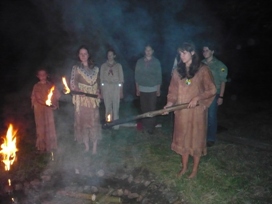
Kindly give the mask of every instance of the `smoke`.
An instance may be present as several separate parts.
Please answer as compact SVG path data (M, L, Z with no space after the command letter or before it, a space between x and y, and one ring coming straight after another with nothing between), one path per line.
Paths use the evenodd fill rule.
M129 1L123 0L102 0L98 1L90 0L74 0L70 1L60 0L41 0L39 1L30 0L23 2L17 2L7 1L3 3L3 10L2 14L5 20L1 21L2 34L4 43L4 48L8 48L10 52L6 52L3 58L7 65L11 63L16 64L12 67L18 67L18 77L28 80L31 72L42 64L57 74L66 75L70 75L70 70L76 59L76 50L81 44L85 44L89 46L93 57L99 67L106 59L106 50L110 47L115 49L117 53L117 59L123 66L126 79L128 78L125 93L133 92L134 67L137 59L143 55L145 44L151 44L155 50L155 55L161 62L165 80L170 80L167 76L171 71L177 47L182 41L189 40L193 40L198 46L204 38L209 38L216 41L220 41L221 37L221 29L220 23L212 14L203 2L183 0L179 1L157 0L146 1L142 0L133 0Z
M142 8L131 8L131 6L128 2L124 1L73 1L75 2L67 5L66 1L59 0L58 3L63 12L63 23L64 29L68 32L74 32L74 33L79 41L84 41L87 35L90 43L99 49L95 51L96 58L100 58L101 55L105 57L106 46L109 45L116 49L117 53L124 53L125 50L129 57L136 55L143 51L143 46L158 34L152 32L152 18L148 15L147 11Z
M10 1L4 3L3 15L5 20L1 21L2 35L5 42L4 48L8 49L1 60L6 67L12 65L13 69L8 69L6 73L13 77L17 76L18 80L8 80L13 82L9 87L16 86L22 90L23 86L29 92L36 78L34 69L42 65L48 68L52 77L59 81L60 77L64 75L69 79L71 68L77 59L76 50L82 44L88 45L95 62L99 67L106 59L106 50L110 47L117 51L117 61L122 64L125 77L124 93L129 99L134 97L134 69L137 59L143 56L145 44L150 44L154 47L155 55L161 62L163 74L163 82L162 89L167 90L169 78L178 45L183 41L192 40L198 45L206 38L216 40L220 39L221 26L205 5L195 0L183 0L179 1L157 0L146 1L142 0L133 0L129 1L123 0L73 0L69 1L63 0L42 0L38 1L28 0L23 3ZM21 81L29 81L22 86ZM11 12L15 8L15 12Z
M95 62L99 67L106 59L106 50L110 47L116 50L117 56L117 61L121 63L123 67L125 79L124 93L127 98L133 98L135 94L134 87L134 69L137 59L143 56L145 45L150 44L154 47L155 52L154 54L161 62L163 74L163 81L162 90L165 95L167 89L173 63L178 45L183 41L192 40L198 45L205 38L210 37L214 39L220 37L220 27L217 21L210 13L203 3L195 0L192 1L184 0L179 1L157 0L146 1L142 0L135 1L113 0L73 0L69 1L63 0L42 0L38 1L30 0L23 3L7 3L6 9L4 13L8 20L14 23L3 22L4 26L7 30L8 39L14 38L11 45L19 45L23 50L21 54L20 66L18 69L21 80L30 82L24 84L29 93L35 79L35 73L33 70L39 65L43 65L47 67L55 81L60 81L61 76L65 75L69 81L71 69L77 59L76 52L77 48L82 44L88 45ZM13 32L19 33L24 30L24 34L20 35L16 38ZM17 8L17 12L13 14L8 11L13 8ZM61 97L66 102L69 98ZM23 77L28 78L26 81ZM7 29L9 25L11 28Z
M24 86L32 87L35 76L34 70L39 65L47 65L54 74L59 76L56 81L60 81L60 76L66 75L68 80L73 65L77 59L76 50L82 44L89 46L94 61L99 67L106 59L106 50L111 47L117 52L117 61L122 64L125 77L125 95L134 97L134 69L137 59L143 56L145 45L151 44L155 51L155 56L161 61L164 83L161 89L167 89L169 78L177 48L182 41L192 40L198 45L206 38L220 39L220 27L217 20L213 18L204 4L196 0L182 0L178 1L160 0L133 0L129 1L123 0L42 0L38 1L30 0L18 5L28 9L21 11L14 16L6 10L5 14L9 14L9 21L14 23L5 23L3 29L9 29L5 39L11 40L11 46L20 46L21 63L18 69L21 81L29 81ZM62 96L63 102L57 115L56 124L60 138L60 152L65 152L66 142L70 143L73 132L73 108L70 96ZM77 165L73 149L71 149L71 157L67 158L67 169L72 168ZM133 148L131 152L133 159L137 158L138 150ZM10 3L9 9L16 7L15 3ZM31 78L31 81L22 79L23 76ZM16 38L15 33L25 33Z
M117 59L123 66L126 83L125 90L125 95L134 95L134 69L137 59L143 56L145 45L151 44L155 51L154 55L161 61L162 67L164 84L162 85L162 89L167 89L171 71L177 48L182 42L187 40L194 41L198 46L202 42L204 38L220 39L220 28L217 20L210 15L208 10L203 3L196 1L169 1L165 0L157 1L150 1L100 0L101 1L85 0L69 1L61 0L49 1L43 0L38 2L32 1L40 10L43 15L48 31L52 37L52 47L45 60L45 64L49 64L56 63L56 58L60 59L57 66L59 71L68 75L72 66L76 59L76 50L82 44L86 44L90 49L95 62L99 67L106 59L106 52L108 48L114 48L117 54Z
M196 1L190 2L186 0L180 1L166 1L168 0L146 2L142 1L129 1L119 0L111 1L107 0L95 1L89 1L81 0L73 1L57 0L53 2L44 1L34 2L40 9L43 13L51 33L55 29L63 29L67 36L61 37L68 37L71 48L75 49L80 44L85 43L89 45L98 64L101 64L105 58L105 52L108 47L113 47L124 61L134 60L142 55L145 45L149 44L153 45L160 61L166 61L169 56L164 53L175 53L176 48L181 41L186 39L201 41L195 37L201 37L202 34L215 32L216 27L212 31L210 25L215 25L216 21L208 17L208 11L204 14L206 6ZM58 26L55 22L58 21Z

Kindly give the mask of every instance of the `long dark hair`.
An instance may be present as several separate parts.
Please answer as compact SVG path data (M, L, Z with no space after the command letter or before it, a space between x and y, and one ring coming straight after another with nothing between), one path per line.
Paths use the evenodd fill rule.
M189 68L189 70L187 74L185 63L184 63L180 60L177 67L178 67L177 70L179 74L181 79L185 78L189 78L188 79L195 77L194 76L198 71L200 66L200 62L199 57L196 51L195 47L193 43L184 42L178 49L178 52L182 52L185 51L190 52L194 52L194 54L192 57L192 62Z
M88 63L89 68L93 68L94 66L94 62L92 58L89 50L87 46L86 45L82 45L78 48L77 52L77 56L80 63L81 62L78 55L79 55L80 50L83 49L87 50L88 54L89 54Z

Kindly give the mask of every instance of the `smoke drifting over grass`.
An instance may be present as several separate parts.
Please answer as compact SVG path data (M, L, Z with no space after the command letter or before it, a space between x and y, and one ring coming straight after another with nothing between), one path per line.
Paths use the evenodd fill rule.
M197 44L202 41L202 37L207 37L211 32L213 37L219 33L216 20L212 19L206 11L205 5L196 0L192 1L182 0L184 1L154 0L150 1L138 0L127 1L123 0L106 0L92 1L76 0L72 1L62 0L42 0L38 1L31 0L24 2L5 2L4 16L8 16L7 22L1 24L3 30L7 31L1 34L6 42L5 47L12 51L12 55L5 52L7 59L13 59L15 77L20 77L20 81L24 81L23 85L14 80L22 94L26 96L22 104L29 104L31 90L35 82L35 69L41 65L46 66L54 79L58 82L62 75L66 75L68 80L72 66L77 59L76 50L82 44L88 45L95 62L99 67L106 59L106 50L110 47L115 49L117 53L117 61L122 64L125 76L125 95L134 96L134 69L137 59L143 56L145 45L149 44L153 46L157 58L161 61L164 81L162 88L166 89L178 45L185 40L192 40ZM70 105L62 105L58 111L56 125L58 129L60 152L65 151L65 141L72 145L73 136L73 108L70 98L62 96L63 101ZM76 161L77 154L71 153L69 160L71 166L77 166ZM137 159L138 149L131 150L132 158ZM27 116L33 117L33 110L29 107ZM34 124L32 120L26 127L30 129ZM15 12L9 12L16 7ZM18 60L14 62L14 55ZM13 106L20 106L14 102ZM71 148L71 152L76 151Z
M6 21L1 24L6 33L3 33L3 39L7 39L5 46L14 52L12 55L6 53L7 57L11 59L16 54L17 64L14 65L14 70L18 70L18 78L26 83L19 85L18 80L13 80L18 84L19 90L29 96L36 79L34 70L41 65L46 66L57 84L61 87L60 81L61 75L66 75L68 80L70 75L71 69L77 59L75 51L81 44L85 44L89 46L95 62L99 67L106 59L106 50L110 47L114 48L117 53L117 61L121 63L124 69L125 81L125 96L130 96L134 97L134 68L137 59L143 56L145 45L150 44L154 47L156 57L161 61L163 72L163 82L162 89L167 89L169 79L177 47L183 40L192 40L197 44L202 41L202 36L207 36L208 33L214 33L212 36L219 32L217 25L217 21L211 18L204 4L197 1L173 1L163 0L159 1L155 0L148 1L140 0L124 1L126 0L106 0L94 1L76 0L72 1L60 0L42 0L38 1L30 0L24 3L20 2L5 2L3 16L7 16ZM63 106L63 111L71 114L71 106ZM58 120L58 127L65 127L67 120L63 121ZM69 98L62 96L61 100L72 103ZM9 12L16 7L15 12ZM7 44L10 39L11 45Z
M1 21L2 39L4 43L4 55L1 61L5 69L5 77L6 93L12 89L23 92L30 97L31 89L36 82L35 69L41 65L48 68L52 79L61 86L60 77L64 75L69 79L71 69L77 58L75 52L79 45L85 44L90 47L94 60L99 67L106 59L106 51L110 46L117 51L117 61L121 63L124 69L125 81L124 91L126 96L134 97L134 69L137 59L144 55L144 45L151 44L154 48L156 57L161 61L163 72L163 82L162 89L167 90L170 75L177 47L183 40L193 40L197 45L207 36L220 39L220 28L216 19L214 19L204 4L195 0L191 1L185 0L180 1L156 0L147 1L141 0L133 0L129 1L121 0L106 0L94 1L76 0L72 1L60 0L42 0L38 1L28 0L23 3L19 1L2 1L2 15L5 20ZM68 101L67 96L61 98Z

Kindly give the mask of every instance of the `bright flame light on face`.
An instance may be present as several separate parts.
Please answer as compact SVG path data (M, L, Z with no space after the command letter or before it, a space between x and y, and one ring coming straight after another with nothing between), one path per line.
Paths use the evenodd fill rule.
M110 122L111 120L111 115L109 113L107 116L107 122Z
M53 86L50 90L47 98L46 102L45 102L47 106L51 106L52 105L52 101L51 101L53 94L53 92L55 88L55 86Z
M2 154L3 158L3 160L2 160L5 165L5 170L8 171L9 171L11 166L15 160L16 156L16 152L19 150L16 147L16 138L15 136L17 131L14 131L13 128L12 124L10 124L6 135L6 138L4 138L4 142L1 146L1 150L0 153Z
M65 77L62 77L62 81L64 86L64 94L66 94L70 93L70 90L67 84Z

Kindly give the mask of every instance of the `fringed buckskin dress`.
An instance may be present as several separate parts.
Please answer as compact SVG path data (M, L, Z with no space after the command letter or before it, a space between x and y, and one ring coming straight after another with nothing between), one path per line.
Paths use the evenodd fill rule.
M174 70L170 84L167 98L168 102L172 102L174 106L176 104L189 103L193 97L200 96L199 105L194 108L178 110L174 112L175 116L173 139L172 141L171 148L174 151L178 154L183 155L199 156L206 155L207 151L206 146L207 120L207 109L211 103L214 98L216 92L216 88L214 84L212 75L210 71L206 65L201 65L198 72L196 73L194 77L189 80L185 78L181 80L177 69Z
M101 139L101 127L99 113L99 107L100 99L88 97L83 95L73 95L73 102L75 109L74 128L75 136L75 140L79 143L88 143L89 141L93 142L97 140ZM82 64L78 65L75 65L72 69L70 84L72 90L80 91L86 93L97 94L98 86L99 68L95 66L92 68L84 68Z

